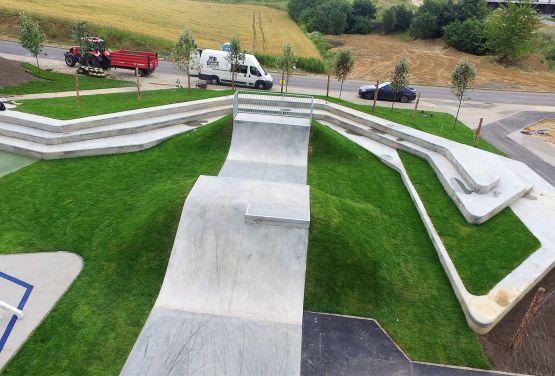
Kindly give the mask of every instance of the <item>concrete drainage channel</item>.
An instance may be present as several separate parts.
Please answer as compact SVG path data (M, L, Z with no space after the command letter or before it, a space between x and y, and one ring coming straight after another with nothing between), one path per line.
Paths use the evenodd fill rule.
M522 163L448 140L332 103L315 100L313 117L374 153L390 166L400 171L433 241L439 256L472 329L479 333L488 332L555 264L555 234L547 229L545 223L555 223L555 189ZM141 150L154 145L171 136L194 129L198 120L221 116L232 110L233 97L221 97L211 99L68 121L60 121L10 111L0 114L0 149L14 151L40 158L60 158ZM483 223L508 205L542 243L542 247L496 285L486 296L475 296L468 293L407 175L396 151L398 147L429 161L447 192L469 222ZM306 164L291 164L281 159L253 160L264 149L257 147L247 158L232 145L230 156L216 181L227 178L233 183L238 176L256 181L274 181L278 184L304 184L306 180ZM292 119L291 113L298 105L284 102L284 97L270 95L257 97L245 94L244 106L235 106L236 123L248 123L249 117L261 112L267 116ZM292 217L254 204L244 208L243 217L248 213L253 225L262 225L266 221L278 229L280 220L293 225ZM241 139L248 145L248 138L241 134L238 126L234 131L234 143ZM208 188L217 183L203 177L198 184ZM188 200L192 205L198 192L194 188ZM286 148L274 154L300 153ZM303 100L292 96L290 101ZM532 196L538 200L521 199ZM298 135L285 143L290 144ZM100 147L104 141L110 144ZM95 148L86 143L95 143Z

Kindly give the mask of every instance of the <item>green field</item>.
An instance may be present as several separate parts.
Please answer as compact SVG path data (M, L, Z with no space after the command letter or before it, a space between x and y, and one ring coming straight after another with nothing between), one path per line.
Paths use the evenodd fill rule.
M11 95L17 95L54 92L75 91L76 85L75 75L54 72L40 69L33 65L28 63L22 63L23 67L32 73L36 79L21 85L16 86L0 87L0 94ZM134 82L103 78L98 78L83 76L79 76L79 84L80 90L87 90L126 87L132 86Z

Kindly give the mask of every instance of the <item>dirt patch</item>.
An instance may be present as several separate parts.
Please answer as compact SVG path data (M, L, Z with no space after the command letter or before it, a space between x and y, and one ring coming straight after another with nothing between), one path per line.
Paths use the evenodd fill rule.
M408 57L410 66L410 81L414 84L441 86L449 86L451 71L460 59L464 58L476 65L478 76L476 82L476 88L484 88L551 91L555 90L555 72L549 71L531 71L517 67L507 67L496 62L494 57L488 56L476 56L464 53L448 47L440 40L403 40L396 36L373 35L354 35L328 36L329 40L342 43L344 47L350 48L355 56L355 64L351 78L372 81L389 79L390 73L404 54Z
M515 66L516 66L525 70L534 71L547 71L549 68L549 63L543 55L539 54L530 54L519 59L515 62Z
M555 270L552 270L514 309L489 333L479 338L485 353L496 370L538 375L555 375L555 330L553 324L555 320ZM540 306L538 313L532 321L525 337L518 351L514 351L510 348L510 344L539 286L545 288L545 297Z
M21 64L21 62L10 60L0 57L0 88L4 88L4 87L20 85L35 79L35 76L26 70Z

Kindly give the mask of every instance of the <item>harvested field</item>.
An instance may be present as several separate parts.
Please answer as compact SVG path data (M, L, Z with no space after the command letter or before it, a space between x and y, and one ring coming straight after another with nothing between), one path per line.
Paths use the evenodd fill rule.
M131 0L121 0L116 2L109 0L98 0L91 2L78 2L71 0L54 0L46 2L29 0L0 0L0 7L13 11L24 11L31 15L67 19L70 24L81 18L89 22L126 30L168 40L175 40L184 26L188 25L195 33L198 45L204 48L220 48L223 43L228 41L234 36L240 39L244 48L251 49L254 45L257 53L280 54L283 42L291 41L299 55L318 57L319 53L312 43L284 11L264 6L245 4L229 4L182 0L154 0L147 2L138 2ZM257 30L256 35L252 34L255 27Z
M497 63L492 56L476 56L464 53L448 47L440 40L414 40L406 41L394 36L368 35L343 35L341 36L328 36L329 41L342 44L341 48L347 47L351 48L355 56L355 65L351 78L362 79L371 81L389 79L390 73L403 54L407 54L410 65L411 83L439 86L448 86L450 81L450 74L454 66L461 58L465 58L472 62L476 65L478 74L475 87L497 89L555 91L555 71L533 71L512 67L506 67Z
M17 61L8 60L4 58L0 57L0 88L4 88L6 87L20 85L35 79L34 75L26 70L21 64L21 62Z

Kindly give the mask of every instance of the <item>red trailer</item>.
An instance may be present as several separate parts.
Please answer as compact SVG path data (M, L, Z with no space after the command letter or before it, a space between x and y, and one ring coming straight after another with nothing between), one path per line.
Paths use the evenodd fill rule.
M146 76L154 72L158 65L158 57L156 53L148 52L142 52L127 50L118 50L110 53L111 61L111 68L138 69L139 75Z
M84 56L81 53L78 46L71 47L68 52L65 52L65 61L67 65L72 67L77 63L89 66L91 68L101 68L105 69L114 68L132 69L133 70L137 69L140 76L147 76L155 71L158 66L158 54L150 52L143 52L127 50L110 51L105 49L104 40L96 37L90 37L85 39L88 45L88 49Z

